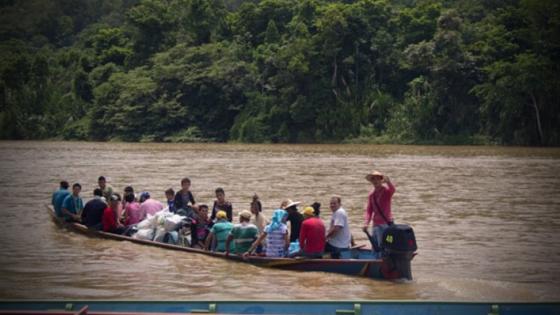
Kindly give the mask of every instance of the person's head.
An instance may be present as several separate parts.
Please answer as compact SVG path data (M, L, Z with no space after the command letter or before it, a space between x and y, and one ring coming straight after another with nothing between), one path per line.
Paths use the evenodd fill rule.
M318 217L320 215L320 211L321 203L318 202L314 202L311 206L314 210L314 215Z
M375 188L380 187L383 181L384 177L384 176L381 172L374 170L374 171L367 175L366 176L365 178L371 183L372 183Z
M279 228L280 228L281 224L286 222L287 218L288 215L286 211L282 209L276 209L273 213L271 220L270 226L270 230L275 230Z
M203 219L207 219L208 217L209 209L207 205L205 204L200 204L198 207L198 213ZM227 215L226 216L227 218Z
M72 191L73 195L78 196L81 191L81 187L82 188L80 184L78 183L74 183L72 187Z
M315 216L315 210L311 207L309 206L304 208L302 213L304 217L304 219L307 219Z
M341 207L341 197L336 195L334 196L332 196L330 200L330 208L333 212L337 210Z
M251 218L251 212L246 210L244 210L239 214L239 218L240 222L249 222Z
M93 196L96 197L102 197L103 195L103 193L101 189L99 188L95 188L93 192Z
M295 202L290 199L287 199L281 202L281 208L285 210L289 213L293 212L297 212L297 205L301 204L299 203L301 202Z
M141 204L143 202L150 198L150 196L149 192L145 192L147 191L140 193L140 197L139 200Z
M98 179L98 184L101 189L105 189L106 185L106 178L104 176L100 176Z
M170 188L165 191L165 194L168 201L171 200L175 199L174 198L175 193L173 189L171 188Z
M226 220L227 218L227 213L225 211L221 210L217 212L216 217L219 220Z
M215 195L219 203L223 203L225 200L225 192L223 188L220 187L215 189Z
M184 177L181 181L181 185L183 192L189 191L191 185L191 181L188 177Z
M121 201L121 196L117 193L115 193L111 195L110 201L111 207L116 209L119 205Z
M69 187L69 183L66 181L61 181L60 184L60 188L63 189L68 189Z
M131 203L134 202L135 197L133 193L128 193L124 195L124 199L127 203Z
M128 194L134 194L134 190L132 186L126 186L124 189L124 193L125 195Z

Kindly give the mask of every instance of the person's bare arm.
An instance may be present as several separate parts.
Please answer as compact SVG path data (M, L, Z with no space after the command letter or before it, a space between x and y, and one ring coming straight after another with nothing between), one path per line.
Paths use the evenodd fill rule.
M226 245L226 249L225 253L227 257L228 256L230 252L230 244L233 239L233 235L231 234L229 234L226 240L225 247Z
M206 240L206 242L204 248L205 250L209 250L213 240L214 234L211 232L210 232Z
M333 226L329 231L327 234L326 238L328 239L329 238L335 234L343 228L340 226Z
M285 235L285 245L284 252L287 253L288 253L288 251L290 244L290 240L289 235L287 232Z
M81 216L77 214L75 214L71 212L66 208L63 207L62 209L62 213L71 217L75 220L79 222L81 221Z
M253 243L247 252L246 252L242 255L245 257L252 253L256 248L257 246L261 244L261 243L266 237L267 233L265 232L263 232Z

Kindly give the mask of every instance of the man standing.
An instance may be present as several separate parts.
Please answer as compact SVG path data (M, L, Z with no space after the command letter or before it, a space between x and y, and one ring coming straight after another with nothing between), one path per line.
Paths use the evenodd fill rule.
M52 194L52 200L51 204L52 204L56 214L58 217L62 217L62 204L64 200L70 193L68 189L69 185L67 181L62 181L61 180L59 189Z
M79 195L81 191L81 186L79 183L75 183L72 187L72 194L66 196L62 204L62 214L66 221L71 222L71 221L80 222L81 218L80 214L83 208L83 201Z
M107 205L101 198L102 196L102 191L100 188L96 188L93 193L93 199L87 202L82 212L81 217L82 223L89 228L97 230L101 230L103 226L102 225L102 221L103 213Z
M309 258L321 258L325 247L325 227L321 219L315 216L315 211L313 207L306 207L303 212L304 220L301 227L299 239L300 247L303 256Z
M391 209L391 203L392 197L396 190L389 178L378 171L374 171L364 177L373 184L373 190L369 193L367 205L365 213L365 223L362 230L367 231L370 222L373 217L373 234L379 248L381 249L383 233L388 227L388 226L393 224L393 219ZM378 252L378 257L382 254ZM386 186L382 184L386 182Z
M341 206L341 198L338 196L333 196L330 201L330 208L333 213L329 230L326 236L327 240L327 243L325 247L325 252L330 252L332 258L339 260L341 251L348 249L350 247L351 239L351 235L349 227L347 213Z
M106 179L104 176L100 176L98 179L98 184L100 189L102 190L103 196L107 202L110 202L111 198L111 197L113 194L113 188L109 185L106 184Z
M300 233L301 225L303 218L302 214L298 212L297 206L301 202L294 202L288 198L281 203L281 208L285 210L288 214L287 221L290 222L290 242L295 242L298 238Z

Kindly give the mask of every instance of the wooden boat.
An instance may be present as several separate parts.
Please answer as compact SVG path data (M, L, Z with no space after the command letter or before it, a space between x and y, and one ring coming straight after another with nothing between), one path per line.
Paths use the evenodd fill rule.
M337 273L347 275L368 277L378 279L412 279L410 264L415 253L397 254L380 259L373 257L371 249L366 249L361 246L342 252L341 259L333 259L327 258L319 259L295 258L273 258L257 256L244 257L232 254L228 255L222 253L207 251L200 249L146 240L89 229L83 224L67 222L56 215L52 206L46 205L47 212L58 225L91 237L98 237L121 241L128 241L139 244L209 256L252 264L257 266L299 271L317 271Z

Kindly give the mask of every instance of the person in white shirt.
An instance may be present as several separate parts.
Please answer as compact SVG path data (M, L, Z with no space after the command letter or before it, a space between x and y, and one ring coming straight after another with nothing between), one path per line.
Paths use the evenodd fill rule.
M326 236L327 242L324 251L330 253L332 258L339 259L342 251L349 249L351 242L351 234L348 222L348 217L346 211L342 208L340 196L332 196L330 202L330 208L333 213L331 218L330 227Z

